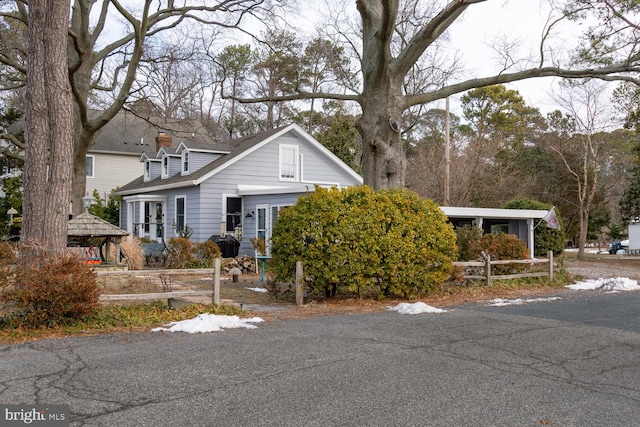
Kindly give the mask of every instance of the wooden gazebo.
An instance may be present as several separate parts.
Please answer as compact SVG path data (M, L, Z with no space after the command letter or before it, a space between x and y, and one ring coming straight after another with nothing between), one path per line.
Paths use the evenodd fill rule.
M110 245L115 243L115 257L114 264L119 265L121 261L121 256L120 243L123 236L129 235L128 232L120 228L86 212L84 212L72 218L68 223L68 238L85 243L91 238L104 239L99 246L105 245L105 252L104 261L109 262ZM102 257L98 251L97 256Z

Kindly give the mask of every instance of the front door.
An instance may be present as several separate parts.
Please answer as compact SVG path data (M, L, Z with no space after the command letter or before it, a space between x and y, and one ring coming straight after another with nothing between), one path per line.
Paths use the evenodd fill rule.
M256 225L256 238L262 238L265 242L267 250L267 255L269 254L268 239L270 237L268 234L268 217L267 219L268 211L268 205L257 205L256 210L257 214Z

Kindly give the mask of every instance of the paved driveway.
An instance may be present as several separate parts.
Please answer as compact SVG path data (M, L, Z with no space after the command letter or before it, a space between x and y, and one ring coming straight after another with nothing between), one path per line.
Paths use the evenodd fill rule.
M442 314L402 315L392 312L324 317L262 323L257 330L229 330L209 334L159 333L124 334L51 340L0 347L0 403L70 404L73 425L132 426L538 426L637 426L640 418L640 293L621 294L590 294L557 301L510 307L463 306Z

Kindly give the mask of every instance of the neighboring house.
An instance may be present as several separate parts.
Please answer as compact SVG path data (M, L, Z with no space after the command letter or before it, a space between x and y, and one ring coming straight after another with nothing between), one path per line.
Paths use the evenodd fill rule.
M157 151L162 144L173 143L176 148L181 141L189 141L202 144L212 144L213 141L199 122L191 120L165 119L151 117L147 118L142 118L130 112L123 110L101 129L96 138L95 143L88 152L86 160L86 195L92 195L94 188L105 201L113 190L130 182L141 175L139 162L141 154ZM92 111L91 115L97 115L98 111Z
M514 209L475 208L463 207L441 207L441 209L455 227L467 226L475 226L483 230L484 234L495 233L504 233L517 235L527 246L532 259L534 256L534 230L536 226L541 227L545 227L548 225L541 219L549 212L545 210Z
M121 227L135 235L157 241L168 240L187 228L193 230L192 240L202 242L210 238L232 236L240 241L239 255L255 255L250 238L261 237L268 241L280 210L295 203L299 196L315 189L316 185L326 187L344 187L362 184L362 178L343 162L296 124L292 124L224 145L202 144L189 140L181 141L176 148L160 146L155 154L143 153L139 159L142 164L137 179L122 187L116 194L123 196L121 204Z

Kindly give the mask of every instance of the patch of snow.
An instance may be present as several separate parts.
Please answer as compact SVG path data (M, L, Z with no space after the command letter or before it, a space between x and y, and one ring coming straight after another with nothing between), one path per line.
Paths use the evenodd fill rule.
M252 287L245 287L245 289L250 290L256 292L263 293L267 293L268 291L268 290L264 288Z
M237 316L219 315L204 313L192 319L168 323L165 327L160 327L150 330L153 332L163 331L172 332L202 333L219 331L223 329L240 328L254 329L258 327L253 324L265 321L258 317L246 319L242 319Z
M579 281L572 285L568 285L565 287L574 290L593 290L616 291L631 291L640 290L640 286L638 286L637 281L624 277L618 277L616 278L602 278L595 280L591 280Z
M558 300L562 298L556 297L548 297L544 298L520 299L509 300L499 299L494 299L489 302L488 306L500 306L517 305L521 305L527 303L544 302Z
M439 309L428 305L423 302L417 302L415 303L400 303L396 306L392 307L387 307L387 310L396 311L401 314L410 314L433 313L445 313L446 310Z

